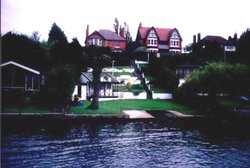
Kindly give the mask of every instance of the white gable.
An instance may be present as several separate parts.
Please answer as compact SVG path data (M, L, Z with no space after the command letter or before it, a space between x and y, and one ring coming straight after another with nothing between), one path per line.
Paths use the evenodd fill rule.
M11 61L1 64L1 67L3 67L11 64L26 70L39 75L40 73L40 72L25 66L20 64L13 61Z
M100 78L101 83L102 82L111 82L111 77L107 75L103 76Z
M178 31L173 31L173 32L170 38L173 39L179 39L180 38L177 32Z
M152 38L156 38L157 36L156 37L156 33L153 29L151 30L150 31L148 37Z

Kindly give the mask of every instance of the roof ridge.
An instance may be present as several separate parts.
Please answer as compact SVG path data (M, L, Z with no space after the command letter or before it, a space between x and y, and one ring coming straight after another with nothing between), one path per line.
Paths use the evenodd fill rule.
M14 65L21 68L34 73L40 75L40 72L34 69L30 68L26 66L13 61L9 61L0 65L2 66L0 67L6 66L10 64Z

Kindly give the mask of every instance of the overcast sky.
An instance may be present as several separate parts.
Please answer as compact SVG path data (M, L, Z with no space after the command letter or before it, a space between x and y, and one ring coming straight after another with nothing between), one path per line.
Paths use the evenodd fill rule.
M202 38L207 35L220 35L225 38L236 33L240 36L246 29L250 27L250 17L249 2L245 0L161 0L74 0L1 0L1 34L11 31L31 35L33 31L38 31L42 39L47 40L49 31L54 21L64 31L70 43L73 37L77 37L81 44L84 45L86 28L88 23L90 27L90 33L96 30L105 29L113 30L113 23L116 16L121 24L126 22L129 26L133 40L135 39L139 23L141 22L142 26L151 27L151 26L163 28L177 28L183 39L183 46L192 42L193 35L200 32Z

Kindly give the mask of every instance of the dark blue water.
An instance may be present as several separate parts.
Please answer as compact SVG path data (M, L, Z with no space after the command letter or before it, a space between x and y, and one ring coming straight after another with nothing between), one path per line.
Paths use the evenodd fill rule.
M17 128L13 130L5 130L2 135L1 160L1 167L99 167L188 167L192 168L197 167L250 167L250 140L249 136L240 135L228 132L226 134L223 130L217 129L211 130L195 128L185 128L185 126L171 126L161 122L150 122L103 123L92 123L72 125L64 127L51 128L44 126L32 129L26 128ZM244 130L245 132L249 134L249 130Z

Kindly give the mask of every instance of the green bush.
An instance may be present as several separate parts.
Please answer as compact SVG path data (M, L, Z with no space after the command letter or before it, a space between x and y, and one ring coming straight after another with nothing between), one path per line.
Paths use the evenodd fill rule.
M65 64L64 65L58 64L60 65L56 65L49 71L45 89L44 90L44 95L43 95L46 102L44 103L46 104L53 110L56 108L60 108L65 105L71 101L71 95L73 91L75 84L75 75L74 75L71 70L73 68L69 65ZM60 109L55 109L58 110Z
M139 95L142 91L143 93L144 88L143 90L143 85L139 84L135 84L134 86L133 84L129 90L131 93L132 91L134 95Z
M201 111L206 112L211 114L211 113L222 110L221 109L217 100L217 95L221 93L228 94L232 96L236 96L242 94L242 93L249 94L250 79L249 75L249 69L247 66L240 64L232 65L230 64L212 63L200 69L192 72L190 76L189 76L184 84L176 91L174 95L177 100L187 105L197 108ZM206 94L206 96L203 95Z

